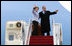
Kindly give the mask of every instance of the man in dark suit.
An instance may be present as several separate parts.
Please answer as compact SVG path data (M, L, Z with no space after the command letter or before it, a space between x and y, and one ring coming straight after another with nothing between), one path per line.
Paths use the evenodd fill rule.
M42 8L43 12L42 10L39 14L39 18L41 18L41 30L43 37L45 32L47 35L47 36L50 35L50 20L49 19L50 15L56 14L58 11L59 10L53 11L55 12L46 11L46 7L44 5Z

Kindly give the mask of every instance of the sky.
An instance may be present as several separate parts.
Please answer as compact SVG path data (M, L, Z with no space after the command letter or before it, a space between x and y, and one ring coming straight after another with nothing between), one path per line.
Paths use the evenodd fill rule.
M22 20L28 23L29 23L29 19L32 19L33 17L32 11L34 3L36 6L39 6L39 11L38 12L42 11L42 7L43 5L46 6L46 9L52 12L56 10L57 8L58 12L58 13L54 15L52 15L50 16L50 20L51 30L50 35L53 35L52 30L52 21L53 17L56 23L61 23L62 25L62 33L63 41L63 45L71 45L71 12L70 12L66 9L57 1L1 1L1 45L4 45L5 43L5 33L6 29L5 31L6 27L6 22L9 21L22 21Z

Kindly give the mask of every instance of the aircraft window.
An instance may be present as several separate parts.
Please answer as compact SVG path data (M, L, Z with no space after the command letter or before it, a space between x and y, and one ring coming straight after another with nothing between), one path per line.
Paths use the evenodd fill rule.
M10 24L10 27L13 27L13 24Z
M14 35L9 35L9 40L14 40Z

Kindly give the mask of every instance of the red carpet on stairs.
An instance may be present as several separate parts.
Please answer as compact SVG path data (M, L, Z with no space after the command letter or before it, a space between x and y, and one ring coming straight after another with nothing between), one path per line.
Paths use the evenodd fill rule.
M53 36L31 36L30 39L30 44L28 45L53 45Z

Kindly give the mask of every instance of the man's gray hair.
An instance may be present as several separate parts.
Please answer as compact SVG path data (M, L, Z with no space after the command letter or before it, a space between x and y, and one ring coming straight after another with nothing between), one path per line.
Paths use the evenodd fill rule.
M46 8L46 6L42 6L42 8Z

